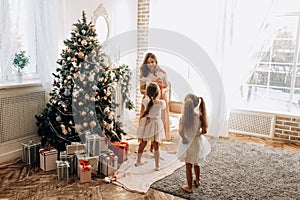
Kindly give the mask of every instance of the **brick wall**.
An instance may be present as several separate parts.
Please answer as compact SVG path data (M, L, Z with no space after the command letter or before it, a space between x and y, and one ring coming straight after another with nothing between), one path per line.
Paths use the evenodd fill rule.
M300 117L296 117L280 115L276 115L275 129L274 132L274 139L283 140L285 141L298 142L300 143Z
M138 4L137 23L137 54L136 67L137 65L136 72L136 80L139 80L140 73L139 68L143 60L144 55L148 48L148 36L149 28L150 0L138 0ZM136 114L139 115L140 110L141 106L141 102L142 96L139 90L139 81L137 81L136 90L136 103L135 107L136 111Z

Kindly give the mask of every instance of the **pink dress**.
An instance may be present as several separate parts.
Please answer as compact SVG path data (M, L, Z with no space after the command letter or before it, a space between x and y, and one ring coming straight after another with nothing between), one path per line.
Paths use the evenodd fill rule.
M165 101L161 100L157 100L153 105L149 111L149 114L141 119L139 123L139 126L137 130L137 136L139 139L143 139L143 141L155 141L161 143L165 138L164 125L161 118L161 113L166 107ZM145 109L150 101L149 98L144 98L142 103L145 107Z

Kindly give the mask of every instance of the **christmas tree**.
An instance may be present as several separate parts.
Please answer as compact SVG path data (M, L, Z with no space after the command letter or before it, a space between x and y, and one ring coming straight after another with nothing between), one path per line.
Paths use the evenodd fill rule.
M38 116L36 116L38 129L38 133L42 138L42 146L46 146L50 145L61 151L65 149L65 145L74 142L78 142L84 140L85 134L94 133L107 137L112 141L121 141L122 134L126 134L122 128L122 123L116 119L120 116L116 116L115 111L119 103L125 103L126 108L133 109L133 104L129 98L129 91L131 74L128 66L124 65L117 67L112 67L108 64L106 55L101 51L101 47L97 39L97 35L94 26L91 22L87 23L84 11L82 15L82 20L78 20L71 33L71 38L64 41L66 48L62 50L61 57L57 62L59 66L53 74L54 78L52 91L50 93L50 98L43 112ZM114 97L117 87L121 88L123 102L115 102Z

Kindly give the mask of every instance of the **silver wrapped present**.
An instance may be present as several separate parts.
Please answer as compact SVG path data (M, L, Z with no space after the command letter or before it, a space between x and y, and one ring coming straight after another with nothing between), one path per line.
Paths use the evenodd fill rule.
M99 155L98 172L104 174L106 176L110 176L114 175L114 173L118 168L118 156L111 152L107 152L105 153L101 153L100 157Z
M95 134L87 134L86 137L86 147L88 155L95 156L99 156L100 154L100 143L101 139L99 135Z
M26 143L22 143L22 160L28 164L31 165L38 165L40 160L39 155L39 151L41 144L40 142L30 141Z
M64 161L58 160L56 161L57 167L57 173L59 181L61 179L65 179L69 180L69 168L70 166L68 161Z
M61 152L60 153L60 160L63 161L68 161L69 163L69 175L73 174L74 172L75 174L75 156L74 154L70 155L65 152L67 151L63 151Z

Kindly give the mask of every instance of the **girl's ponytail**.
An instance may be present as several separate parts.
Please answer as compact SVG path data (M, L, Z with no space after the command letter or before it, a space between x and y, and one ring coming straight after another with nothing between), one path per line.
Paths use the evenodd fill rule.
M150 98L150 102L148 104L146 109L140 118L140 119L148 115L150 110L154 103L153 101L157 98L160 93L159 87L156 83L153 82L149 83L149 84L146 89L146 95Z
M154 99L150 98L150 102L148 104L146 109L143 114L140 118L140 119L144 117L149 114L149 112L151 108L153 105L153 100Z
M183 120L183 130L188 130L192 128L194 120L194 107L193 100L189 98L185 101L184 105L184 109L182 118Z

